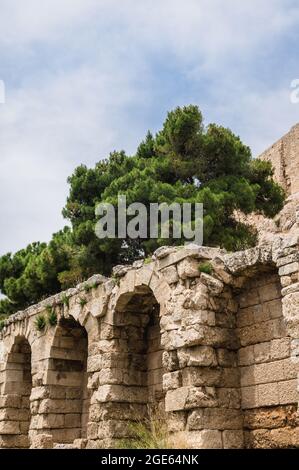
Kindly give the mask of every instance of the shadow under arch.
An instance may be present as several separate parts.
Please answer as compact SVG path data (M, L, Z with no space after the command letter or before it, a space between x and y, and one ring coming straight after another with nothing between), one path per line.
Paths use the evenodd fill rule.
M134 286L133 291L121 294L117 300L113 314L113 320L114 336L120 338L116 360L111 363L111 375L106 384L110 384L112 392L101 406L107 408L108 415L113 407L114 413L121 417L120 425L111 430L109 437L113 439L130 438L130 423L145 420L149 417L148 410L155 409L164 410L164 395L162 383L163 376L161 339L159 318L160 306L150 287L144 285ZM102 440L109 436L102 435Z
M47 375L46 386L50 397L47 402L47 406L44 411L50 413L52 419L49 419L49 415L45 415L45 420L49 420L47 427L54 443L66 444L71 443L76 439L85 439L87 431L88 410L89 406L90 395L87 388L87 368L88 338L86 330L80 323L71 317L60 319L55 332L51 349L50 350L49 368Z
M4 415L1 424L1 430L0 435L1 443L1 447L18 448L30 448L29 429L31 420L30 403L30 396L32 388L31 357L31 348L29 342L24 336L19 335L14 338L13 344L8 354L4 371L5 377L2 395L5 405L2 411Z
M284 447L284 442L278 437L283 434L285 443L295 442L293 437L296 433L296 417L298 402L298 397L296 387L296 366L293 362L291 355L291 338L288 334L283 313L281 285L277 267L271 265L258 266L245 281L235 298L238 304L237 319L237 332L240 344L238 352L238 364L241 380L240 386L241 406L244 420L245 444L246 448L275 448ZM275 426L277 433L268 432L264 437L260 437L264 431L263 423L270 423L274 416L288 416ZM296 444L298 447L298 438Z

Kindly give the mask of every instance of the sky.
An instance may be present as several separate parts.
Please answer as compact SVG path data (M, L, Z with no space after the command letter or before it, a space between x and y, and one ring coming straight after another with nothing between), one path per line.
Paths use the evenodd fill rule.
M252 149L256 157L299 121L299 104L290 103L291 82L299 77L298 49L299 31L299 2L290 0L42 0L0 0L0 79L5 85L5 103L0 106L0 255L20 249L33 241L48 241L52 235L66 224L61 214L68 192L67 178L81 162L91 167L114 150L123 150L132 155L149 128L154 132L161 128L167 112L177 106L195 104L202 110L206 124L213 122L229 127Z

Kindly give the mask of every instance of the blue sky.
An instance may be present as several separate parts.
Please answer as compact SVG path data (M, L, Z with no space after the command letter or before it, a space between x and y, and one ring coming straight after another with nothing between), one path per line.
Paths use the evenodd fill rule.
M282 0L44 0L0 0L0 77L6 84L6 103L0 106L0 254L19 249L34 240L46 241L65 224L60 213L68 192L66 180L77 165L84 163L90 166L114 149L123 149L132 154L148 129L155 131L161 127L167 111L177 106L192 103L199 105L204 114L206 123L213 121L229 127L251 147L254 155L258 155L299 121L299 106L290 102L290 82L299 76L298 50L299 30L299 1Z

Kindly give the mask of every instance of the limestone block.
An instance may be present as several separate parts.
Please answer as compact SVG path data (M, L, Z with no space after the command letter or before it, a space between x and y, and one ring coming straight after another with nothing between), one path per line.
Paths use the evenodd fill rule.
M203 284L207 286L210 295L215 296L219 295L223 290L224 288L224 283L210 275L205 273L201 273L200 280Z
M213 348L206 346L196 346L196 347L184 349L178 349L177 354L180 368L188 367L193 366L208 366L212 367L217 365L217 360L215 351Z
M96 422L91 422L87 424L87 438L90 439L97 439L98 435L99 424Z
M8 407L9 408L19 408L21 405L21 398L19 395L15 395L11 394L13 395L0 396L0 408Z
M254 345L252 345L250 346L244 347L239 349L238 352L238 362L240 366L242 366L251 365L255 363L254 349Z
M221 381L222 372L220 368L202 367L187 367L182 370L182 382L183 386L211 386L220 385Z
M175 412L171 412L167 413L167 426L168 432L172 433L180 431L184 431L186 427L187 416L187 412L181 411L177 411Z
M279 276L287 276L293 273L298 272L299 268L299 263L297 262L292 262L294 263L287 264L279 268Z
M218 430L224 430L228 429L233 430L242 429L243 423L243 418L242 414L240 410L227 409L223 408L207 408L205 409L201 409L195 410L190 413L188 417L187 425L189 430L213 429Z
M277 428L284 427L290 414L295 414L297 410L293 410L289 407L284 407L279 406L270 408L256 409L247 410L244 414L244 429L272 429Z
M164 351L162 355L162 364L164 369L170 371L174 371L178 369L179 367L177 353L177 351Z
M110 402L117 402L140 403L147 403L147 388L128 386L130 387L119 385L103 385L99 387L98 391L94 393L92 399L92 403L101 402L99 403Z
M279 283L272 283L264 286L259 287L258 290L259 295L261 302L265 302L276 299L280 299L281 295L281 291Z
M26 421L30 418L29 409L8 408L3 408L5 409L0 409L0 421Z
M168 390L175 389L179 388L182 384L181 372L179 371L174 371L176 372L171 372L163 374L163 390Z
M168 267L167 267L162 270L161 269L161 273L168 284L174 284L178 282L179 278L177 270L175 266L170 266Z
M271 359L273 360L286 358L290 356L290 338L283 338L281 339L275 339L271 341L270 350Z
M281 276L280 279L281 285L283 289L282 290L282 295L285 295L283 294L284 288L285 288L291 285L292 284L292 280L291 276Z
M118 266L114 266L112 270L112 274L116 277L122 277L126 275L126 273L132 269L132 266L128 265L116 265Z
M283 313L284 317L288 323L292 324L298 324L299 322L299 292L295 292L285 296L282 301L283 307Z
M266 342L262 343L256 344L253 347L254 351L254 355L255 363L257 364L269 361L271 360L271 342Z
M80 438L81 432L81 426L80 428L74 429L68 428L70 429L52 429L51 432L54 444L55 443L64 442L65 444L69 443L71 444L75 441L73 440Z
M53 448L53 444L52 435L48 434L37 434L31 438L31 444L30 448L33 449L51 449Z
M109 300L109 296L105 293L104 288L102 288L103 291L101 296L97 298L93 298L88 304L87 307L89 311L93 317L98 318L106 315L108 307Z
M297 379L293 380L291 380L280 382L278 384L279 403L284 405L285 404L298 403L299 396L298 392L297 383Z
M194 449L222 449L223 445L222 444L222 439L221 432L216 430L203 430L199 432L197 431L192 431L183 434L187 444L187 448Z
M282 289L282 295L285 296L286 296L295 292L298 292L299 290L299 282L295 282L297 283L290 283L291 285Z
M221 380L220 382L223 387L227 387L229 388L234 387L238 388L240 385L240 372L239 368L234 367L236 368L223 368L222 371L221 376Z
M227 349L219 348L218 348L216 352L217 352L217 360L219 365L225 367L233 367L237 366L237 355L235 351L228 351Z
M240 393L238 389L234 388L224 388L222 387L217 389L218 405L219 406L226 408L235 409L239 409L240 407L241 402Z
M188 290L187 289L184 293L184 298L183 303L182 305L184 309L207 309L209 304L209 300L208 297L207 292L204 292L204 289L198 289L197 287L196 291Z
M181 320L179 319L174 318L174 316L172 315L163 315L160 320L161 333L162 332L174 330L178 330L179 329L181 324Z
M165 399L165 409L167 412L172 411L177 411L190 409L200 407L213 407L217 405L217 400L215 394L215 390L211 387L182 387L175 390L171 390L167 391Z
M281 299L279 299L270 301L264 303L263 306L264 315L265 315L267 311L268 317L269 317L273 319L278 318L282 316L282 304ZM259 321L264 321L267 319L265 316L265 320L261 320Z
M237 325L240 329L241 328L254 324L254 312L252 307L248 308L243 308L238 311L237 316Z
M20 423L17 421L9 421L5 420L7 421L1 421L0 424L0 434L7 435L11 435L20 434Z
M70 413L65 415L64 426L66 428L80 428L81 426L81 420L82 418L81 413L74 414Z
M270 383L259 385L257 386L258 392L258 405L261 406L269 406L278 405L279 403L279 398L278 385L275 381L274 383Z
M94 379L97 383L97 379L98 379L98 383L99 385L110 384L120 384L123 382L124 376L124 372L122 369L112 368L102 368ZM93 388L96 388L96 384L95 382L95 387Z
M177 251L177 248L172 246L161 246L163 247L159 247L153 254L153 258L156 259L162 259Z
M129 437L133 435L134 437L134 431L130 426L128 422L124 421L112 420L107 420L109 421L102 422L98 429L98 438L100 439L104 439L108 437L119 438L123 439Z
M255 289L251 289L253 290L242 292L239 297L239 305L241 309L254 306L254 305L258 305L260 303L260 299L258 293L259 292Z
M278 258L276 265L279 268L286 265L290 265L291 263L296 262L299 260L299 253L297 252L290 254L289 255Z
M199 265L198 260L189 257L185 259L184 259L178 263L177 267L178 271L178 274L181 279L185 279L190 278L197 277L201 276L198 267Z
M154 270L154 262L150 264L144 265L143 267L137 270L136 269L135 280L135 285L138 286L145 285L143 286L148 286L150 283Z
M100 371L100 370L102 367L102 357L99 353L99 355L93 355L88 357L87 364L87 372L95 372Z
M243 431L229 430L224 430L222 434L223 444L223 448L226 449L242 449L244 446L244 438Z

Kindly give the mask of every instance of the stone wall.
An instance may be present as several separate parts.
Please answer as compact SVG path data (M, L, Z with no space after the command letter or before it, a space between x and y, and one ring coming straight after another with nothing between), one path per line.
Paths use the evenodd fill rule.
M130 266L116 266L112 279L96 276L75 288L53 297L8 318L0 336L0 447L45 447L112 448L132 439L132 423L148 419L151 408L156 407L163 413L170 445L197 448L292 447L299 447L297 412L298 401L299 309L298 249L299 232L290 236L277 236L272 243L231 255L219 249L190 245L186 247L164 247L157 250L150 264L141 260ZM50 311L56 311L57 325L49 325L40 331L35 326L38 315L48 316Z
M291 130L268 149L261 154L259 158L272 162L275 172L275 178L282 186L286 191L288 195L291 195L299 192L298 154L299 150L299 124L296 124Z
M298 430L296 426L297 398L297 372L296 365L290 356L290 347L291 339L287 334L283 317L281 297L281 287L277 273L270 272L262 274L249 281L239 297L239 310L237 315L238 333L240 340L240 348L238 354L238 362L240 370L242 406L244 417L245 442L247 447L271 447L290 446L298 444Z

